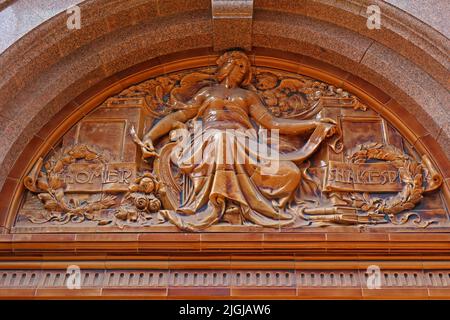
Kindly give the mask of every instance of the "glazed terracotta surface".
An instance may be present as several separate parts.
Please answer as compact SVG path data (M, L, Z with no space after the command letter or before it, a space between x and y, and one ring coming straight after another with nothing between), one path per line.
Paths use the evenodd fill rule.
M401 1L376 1L382 11L383 29L369 32L366 27L368 1L223 1L114 1L93 0L79 2L84 17L82 30L67 33L62 3L54 3L40 20L29 21L1 39L0 83L0 298L35 298L244 299L248 298L293 299L336 298L363 299L450 299L450 180L448 108L448 41L443 20L416 19L432 4L409 8ZM15 1L0 1L0 17L7 17L12 9L19 16L33 5ZM80 269L80 289L70 291L66 281L72 268ZM371 288L370 270L379 270L379 289ZM443 12L444 2L432 1Z
M244 52L231 51L218 58L217 66L174 72L166 76L158 76L129 87L113 97L107 99L77 123L65 134L54 151L40 158L24 179L24 200L12 230L18 232L91 230L112 231L168 231L173 226L182 231L236 231L249 229L304 230L338 227L342 230L397 228L401 230L444 230L448 225L448 217L440 189L443 179L428 156L421 156L389 123L357 97L342 89L312 78L265 67L252 66Z

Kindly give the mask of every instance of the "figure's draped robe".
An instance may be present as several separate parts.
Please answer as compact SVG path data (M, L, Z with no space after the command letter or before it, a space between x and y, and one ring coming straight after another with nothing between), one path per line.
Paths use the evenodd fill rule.
M171 154L171 161L180 171L191 179L191 190L184 197L182 206L175 210L164 210L162 214L181 229L195 231L209 227L221 219L229 202L239 207L243 220L265 227L277 227L292 224L295 218L276 205L278 199L292 195L292 186L298 186L301 174L297 166L293 161L300 162L308 158L319 146L326 137L331 127L328 123L320 123L313 132L304 146L298 150L281 155L270 145L264 145L271 151L260 152L252 146L258 145L258 137L245 112L237 107L233 108L226 110L218 110L203 117L200 113L196 118L202 121L197 121L189 136L181 139ZM233 116L228 115L233 111Z

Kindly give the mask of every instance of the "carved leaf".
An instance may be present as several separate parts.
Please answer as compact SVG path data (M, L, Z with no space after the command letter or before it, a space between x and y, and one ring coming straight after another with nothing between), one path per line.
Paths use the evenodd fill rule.
M46 191L48 190L48 186L47 179L45 178L39 178L37 182L37 185L39 189Z
M63 185L63 181L55 174L51 174L49 178L49 187L54 190L61 188Z
M98 158L98 155L95 153L91 152L87 152L84 158L86 159L84 160L90 161L94 160Z
M69 155L66 156L61 159L61 161L66 165L67 165L73 162L73 158Z
M45 202L44 207L47 210L52 211L56 211L60 209L60 207L57 202L53 200L50 200Z
M159 103L163 103L163 98L164 94L163 90L161 86L157 86L155 92L156 98L157 98Z
M59 173L63 170L64 166L63 162L61 161L57 161L53 169L53 172L58 173Z
M64 197L64 191L60 188L61 189L57 189L55 192L55 197L58 201L62 201Z
M128 216L128 212L126 210L122 209L120 209L115 215L116 218L121 220L126 221Z
M48 201L52 199L51 195L47 193L40 193L39 195L38 193L38 197L41 201L45 202Z

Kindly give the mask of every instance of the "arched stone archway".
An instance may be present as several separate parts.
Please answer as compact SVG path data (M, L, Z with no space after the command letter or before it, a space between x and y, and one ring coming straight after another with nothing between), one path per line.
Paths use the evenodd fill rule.
M68 31L66 27L67 14L60 13L26 34L1 55L1 64L4 71L1 87L3 140L1 182L5 179L24 146L32 139L48 118L84 91L102 81L137 64L170 54L195 49L197 54L209 54L214 46L214 33L209 0L192 3L152 2L109 5L100 1L87 1L80 4L86 32L80 30ZM305 55L339 68L370 83L366 88L375 87L385 92L410 113L414 114L426 129L418 135L437 140L448 156L448 116L446 112L448 98L446 49L449 43L439 32L386 3L380 3L385 23L382 29L371 32L365 28L365 4L330 4L326 2L292 4L288 2L275 5L269 1L257 1L254 5L253 26L251 30L252 46L258 48L266 48ZM337 14L331 16L327 13L331 10Z
M316 1L301 1L295 4L289 1L250 1L246 6L233 8L214 7L214 1L155 1L118 2L100 1L84 1L80 3L84 28L68 32L64 12L51 17L19 39L0 55L0 66L4 73L0 82L0 183L3 187L0 197L0 227L5 236L5 251L12 249L14 240L24 242L24 250L31 250L35 241L43 241L43 249L56 250L55 242L59 241L80 251L72 240L83 241L94 251L101 249L94 243L99 241L108 250L115 250L114 241L123 242L124 251L134 250L124 242L151 247L152 254L164 247L181 250L163 237L161 246L155 245L153 235L114 235L114 240L107 237L82 235L45 236L10 234L18 208L23 179L39 156L45 155L69 127L108 97L147 77L138 77L151 69L157 75L199 66L212 65L223 47L238 46L247 47L251 61L257 65L298 72L343 87L371 105L398 129L406 140L422 155L427 154L444 179L442 191L448 203L450 191L448 88L448 39L430 26L388 3L376 1L382 10L383 28L372 32L365 27L367 3ZM220 249L220 242L231 238L217 239L210 235L179 235L187 240L186 250L210 245L212 251ZM363 234L357 241L368 241L363 250L370 250L372 243L379 242L377 249L384 253L397 248L390 235ZM331 253L342 241L348 240L344 234L336 237L311 236L309 246L312 251L318 250L323 239ZM422 254L428 251L416 235L405 240L410 247L398 249L401 254ZM276 246L278 238L250 235L259 239L247 243L249 251L260 245ZM448 242L445 233L429 238L436 246L437 255L442 258ZM242 33L235 37L225 34L227 27L242 28ZM221 9L229 21L223 25L216 23ZM298 245L306 236L302 235L292 241ZM358 244L348 249L354 254L359 250ZM9 5L18 5L19 0Z

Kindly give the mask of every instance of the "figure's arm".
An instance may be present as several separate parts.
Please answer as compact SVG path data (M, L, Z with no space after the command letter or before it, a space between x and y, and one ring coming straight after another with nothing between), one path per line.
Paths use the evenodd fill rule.
M191 109L180 110L170 114L166 116L162 119L154 126L151 129L143 138L143 142L147 144L150 143L167 134L173 129L179 127L180 123L184 123L195 116L199 110L196 108L189 108Z
M155 154L154 150L153 141L154 141L167 134L172 130L180 127L180 125L193 118L197 115L200 106L202 105L206 98L207 90L201 90L198 94L193 97L189 103L178 103L183 105L183 108L166 116L150 129L150 130L144 137L142 141L145 146L144 154L148 154L151 155ZM176 105L175 107L180 107L180 105Z
M194 108L199 108L203 103L207 97L209 93L209 89L210 88L206 87L198 91L196 95L187 102L183 102L171 96L170 101L169 103L172 108L176 110L182 110Z
M272 115L262 104L259 98L256 95L251 97L250 114L255 121L262 126L268 129L278 129L280 134L301 134L310 131L314 129L319 125L323 125L333 127L335 123L333 120L327 118L319 120L300 120L279 118Z

